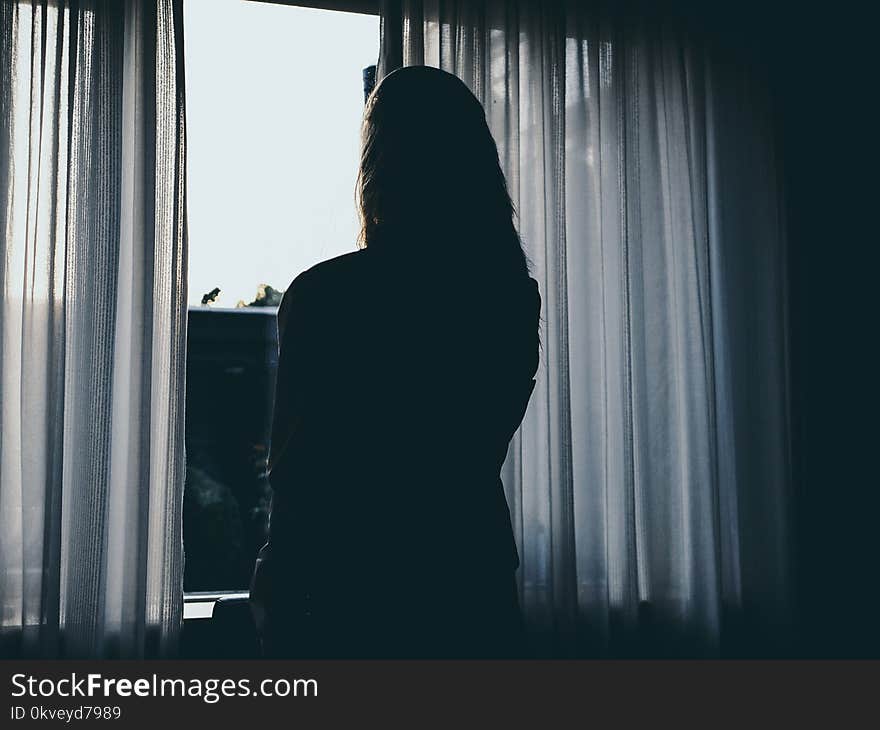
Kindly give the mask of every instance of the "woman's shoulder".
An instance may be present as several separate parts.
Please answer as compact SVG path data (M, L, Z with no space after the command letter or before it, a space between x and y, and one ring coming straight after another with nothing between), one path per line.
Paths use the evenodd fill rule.
M287 320L291 311L295 309L302 315L304 311L322 311L322 305L316 305L316 299L324 302L338 300L339 292L351 292L351 282L359 277L366 261L361 250L357 250L318 263L297 275L287 287L282 298L278 313L279 328L283 327Z
M288 288L301 290L358 273L367 265L365 250L355 250L318 263L307 269L294 278Z

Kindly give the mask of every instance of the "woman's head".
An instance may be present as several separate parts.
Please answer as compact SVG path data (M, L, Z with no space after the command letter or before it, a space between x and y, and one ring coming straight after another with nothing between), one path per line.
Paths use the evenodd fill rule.
M483 107L459 78L435 68L418 66L399 69L385 77L368 99L364 118L361 161L358 182L358 195L362 227L360 244L364 246L389 249L401 247L412 252L414 247L461 247L461 262L490 264L526 273L526 262L513 221L513 208L499 163L496 145L487 126Z

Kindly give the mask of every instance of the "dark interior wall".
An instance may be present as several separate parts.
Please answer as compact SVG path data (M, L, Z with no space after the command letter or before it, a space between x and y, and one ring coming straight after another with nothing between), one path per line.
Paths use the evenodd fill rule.
M810 92L801 73L803 56L808 50L807 39L793 37L782 30L796 30L777 15L771 32L765 40L776 95L778 141L784 170L789 266L789 287L793 494L796 544L795 557L798 651L803 656L825 656L852 651L836 638L829 622L837 588L834 583L835 561L833 553L819 536L827 533L827 518L835 511L831 505L824 517L821 505L830 495L823 494L823 480L814 473L810 450L817 447L815 431L811 433L811 413L821 395L812 387L809 370L811 328L815 336L817 322L811 322L809 273L821 244L814 227L816 197L813 190L811 155Z
M863 199L876 184L860 171L864 161L859 150L873 134L860 128L865 115L863 65L851 54L860 46L852 29L860 23L845 3L817 12L784 4L762 14L752 7L752 16L763 18L760 39L772 78L777 104L777 128L784 169L789 255L791 406L797 596L798 652L805 657L880 657L878 570L876 564L877 477L871 465L874 427L867 403L865 386L874 376L859 350L869 340L871 303L862 300L875 289L864 252L871 235L862 218L872 203Z

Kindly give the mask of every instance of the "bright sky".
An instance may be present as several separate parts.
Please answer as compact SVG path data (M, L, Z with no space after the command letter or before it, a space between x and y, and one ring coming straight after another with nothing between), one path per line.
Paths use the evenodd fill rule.
M356 248L357 220L354 198L363 100L362 68L376 63L378 52L378 17L238 0L185 0L189 265L189 303L199 305L203 294L218 286L222 290L215 305L233 308L238 300L252 301L261 283L283 290L297 273L320 261Z

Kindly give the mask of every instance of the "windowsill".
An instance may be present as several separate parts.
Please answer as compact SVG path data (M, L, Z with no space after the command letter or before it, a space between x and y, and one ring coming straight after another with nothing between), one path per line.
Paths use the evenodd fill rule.
M190 620L209 619L213 617L213 612L216 602L221 598L230 598L247 599L249 596L249 590L239 591L197 592L184 593L184 604L183 617L185 621Z
M234 307L208 306L204 305L188 305L188 310L198 312L232 313L239 314L254 314L277 315L278 310L278 306L256 306Z

